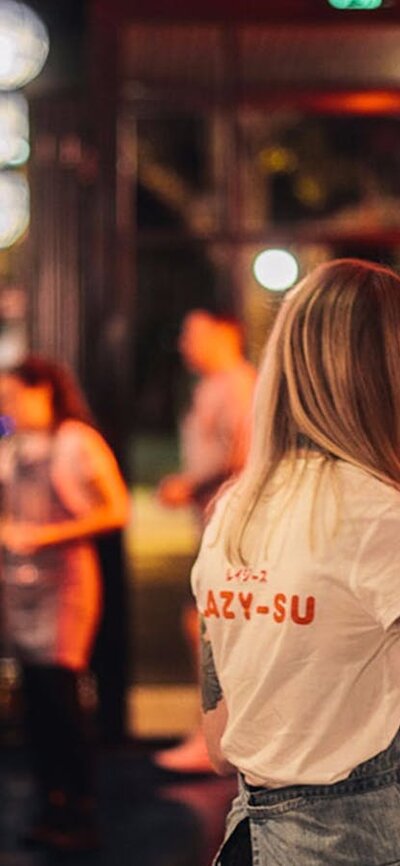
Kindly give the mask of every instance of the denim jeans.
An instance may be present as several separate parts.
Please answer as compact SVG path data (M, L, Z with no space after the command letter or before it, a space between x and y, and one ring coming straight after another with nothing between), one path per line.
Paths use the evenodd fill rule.
M231 862L224 855L224 846L242 821L248 820L251 840L251 861L254 866L400 866L400 734L397 735L388 748L373 758L355 768L347 779L331 785L300 785L276 789L256 788L248 785L239 776L239 793L233 802L228 818L224 843L214 862L215 866Z

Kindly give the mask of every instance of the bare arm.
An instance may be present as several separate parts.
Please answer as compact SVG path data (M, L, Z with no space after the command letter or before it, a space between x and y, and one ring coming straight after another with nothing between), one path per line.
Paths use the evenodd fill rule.
M99 449L100 459L95 462L96 469L92 478L79 482L85 485L88 504L83 513L72 514L64 520L43 524L9 521L4 521L1 532L1 539L4 546L16 553L30 554L41 548L92 537L124 526L129 519L129 495L115 460L105 443L96 443L96 437L90 443L90 447ZM74 466L67 478L75 479ZM91 457L88 451L88 462ZM74 479L72 486L77 483Z
M216 772L222 775L231 773L234 768L222 755L220 743L227 721L227 711L226 704L218 678L214 661L211 643L208 637L205 620L201 616L200 621L200 674L202 705L203 728L210 760Z
M93 494L93 506L84 516L76 517L57 523L44 525L36 528L38 541L41 546L47 546L94 536L123 527L127 522L129 517L129 503L128 494L122 479L116 474L111 477L99 477L93 480L92 484Z

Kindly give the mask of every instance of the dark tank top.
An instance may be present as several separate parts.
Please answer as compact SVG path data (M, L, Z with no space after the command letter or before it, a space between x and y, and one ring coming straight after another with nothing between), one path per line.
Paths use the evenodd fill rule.
M2 511L5 517L12 520L40 525L71 519L71 514L63 504L57 491L51 480L51 467L53 444L53 437L45 432L18 437L9 445L14 449L9 476L4 480L2 493L3 503ZM4 579L8 582L27 584L32 583L48 582L53 577L59 581L65 566L66 555L71 548L70 543L42 549L32 554L18 554L5 550L3 554Z
M18 554L2 549L2 607L6 645L21 658L32 663L58 663L62 651L62 662L74 664L84 662L98 608L96 587L88 600L87 585L97 586L98 572L91 542L87 540L75 540L42 548L33 553ZM1 497L3 518L40 525L71 520L74 516L63 503L52 478L52 467L55 437L44 432L12 436L6 444L8 453L3 456L8 465L3 473ZM74 623L66 635L63 623Z

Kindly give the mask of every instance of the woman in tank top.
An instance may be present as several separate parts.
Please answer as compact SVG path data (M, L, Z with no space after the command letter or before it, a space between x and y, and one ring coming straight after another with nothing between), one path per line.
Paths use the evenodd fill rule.
M99 566L93 540L98 534L123 526L129 516L127 491L112 453L93 425L85 401L69 371L44 357L28 357L15 369L0 376L0 407L2 414L10 418L13 432L0 443L2 575L1 599L5 636L10 653L14 653L20 664L29 735L42 804L40 819L26 836L28 841L68 850L94 847L97 843L94 821L94 791L91 744L79 698L79 677L88 664L101 609L101 587Z

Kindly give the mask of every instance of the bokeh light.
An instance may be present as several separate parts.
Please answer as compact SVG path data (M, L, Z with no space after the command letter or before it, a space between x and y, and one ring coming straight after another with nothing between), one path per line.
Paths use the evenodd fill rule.
M30 153L29 142L29 131L28 108L27 101L23 95L18 93L6 94L0 94L0 167L20 165L27 161Z
M367 10L379 8L381 5L382 7L383 0L328 0L329 4L333 7L337 9L351 9Z
M42 69L47 57L49 49L49 40L47 31L43 23L33 10L23 3L12 0L0 0L0 90L12 90L23 86L36 77Z
M284 291L294 285L298 277L299 271L299 266L297 260L293 254L286 250L280 249L268 249L259 253L256 257L253 264L253 272L256 279L263 287L273 291Z
M8 171L2 171L0 174L0 249L6 249L23 236L29 224L30 211L29 206L29 186L24 176L18 172Z

